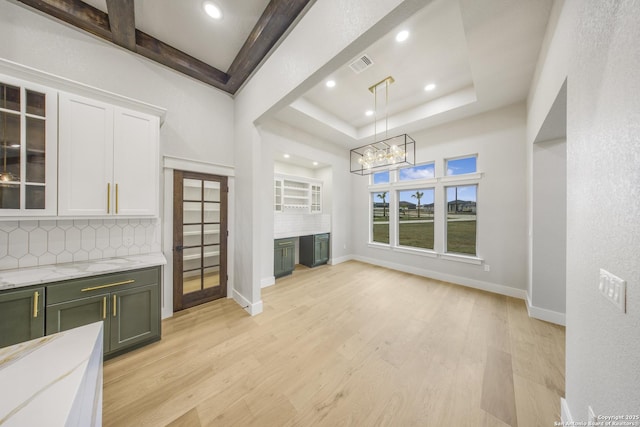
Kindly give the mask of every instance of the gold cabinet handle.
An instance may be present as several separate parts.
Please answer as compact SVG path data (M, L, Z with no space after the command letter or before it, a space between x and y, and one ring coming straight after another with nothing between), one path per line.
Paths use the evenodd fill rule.
M118 185L116 182L115 187L115 213L118 214L119 210L119 198Z
M85 288L81 289L81 292L91 291L106 288L133 283L136 281L132 279L130 280L129 280L108 284L92 287Z
M107 296L103 297L103 319L106 319L107 301Z
M112 184L108 183L107 186L107 212L109 215L110 211L110 197L111 193L110 186Z
M115 295L113 295L113 317L116 317L117 315L117 296Z
M34 296L33 313L33 317L36 318L38 317L38 308L39 292L35 291L37 292L34 292Z

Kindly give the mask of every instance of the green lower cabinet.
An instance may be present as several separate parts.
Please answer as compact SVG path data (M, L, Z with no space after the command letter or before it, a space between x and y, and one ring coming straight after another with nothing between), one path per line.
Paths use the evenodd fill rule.
M8 291L0 293L0 348L9 346L26 341L44 336L45 329L44 326L44 288L31 288L27 290Z
M76 279L47 286L47 310L46 333L51 334L102 320L104 329L104 354L110 357L140 346L160 339L161 326L160 299L160 267Z
M330 237L329 233L322 234L303 236L300 237L300 263L309 267L313 267L327 263L329 259L329 247Z
M113 305L111 311L111 321L110 348L111 352L123 349L160 336L159 292L157 285L147 285L112 293L111 298Z
M47 318L46 325L46 334L49 335L92 323L102 321L103 323L104 349L106 354L109 350L110 323L107 321L110 308L109 293L83 298L47 306L46 313Z
M274 243L274 276L278 278L292 273L295 267L295 243L294 239L288 238L286 239L277 239Z

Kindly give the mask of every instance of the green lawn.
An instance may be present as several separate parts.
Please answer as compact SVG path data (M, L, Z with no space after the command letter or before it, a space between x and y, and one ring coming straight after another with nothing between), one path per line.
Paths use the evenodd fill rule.
M469 221L465 221L449 222L447 226L447 252L461 253L464 254L476 255L476 220L471 220Z
M425 223L399 223L399 245L406 246L429 249L433 249L434 245L434 222L429 222Z
M462 221L449 222L447 228L447 252L476 255L476 220ZM403 223L399 224L399 244L403 246L407 246L420 248L433 249L434 243L433 244L434 229L433 222L426 223ZM389 244L389 223L382 224L374 223L373 228L373 242Z

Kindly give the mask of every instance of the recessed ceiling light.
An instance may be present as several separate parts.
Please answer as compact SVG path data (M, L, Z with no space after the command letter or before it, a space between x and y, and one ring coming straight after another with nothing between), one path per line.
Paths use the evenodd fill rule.
M283 157L287 159L291 157L290 156L289 154L283 154Z
M409 32L406 30L401 30L396 36L396 41L398 42L402 42L406 40L409 36Z
M314 166L318 166L318 162L316 161L314 161L313 164Z
M203 7L208 16L212 18L217 20L222 18L222 13L219 7L210 1L206 1L203 3Z
M371 110L367 110L365 113L366 116L371 116L375 113Z
M328 80L325 84L328 88L332 88L336 86L336 82L333 80Z
M436 85L432 83L427 85L424 88L425 91L431 91L435 89L436 87Z

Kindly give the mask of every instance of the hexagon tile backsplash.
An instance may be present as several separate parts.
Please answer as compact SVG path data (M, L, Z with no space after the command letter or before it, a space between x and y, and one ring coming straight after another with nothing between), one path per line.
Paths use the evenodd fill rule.
M160 221L156 219L92 219L85 220L0 221L0 270L62 263L66 262L159 252L161 250Z

